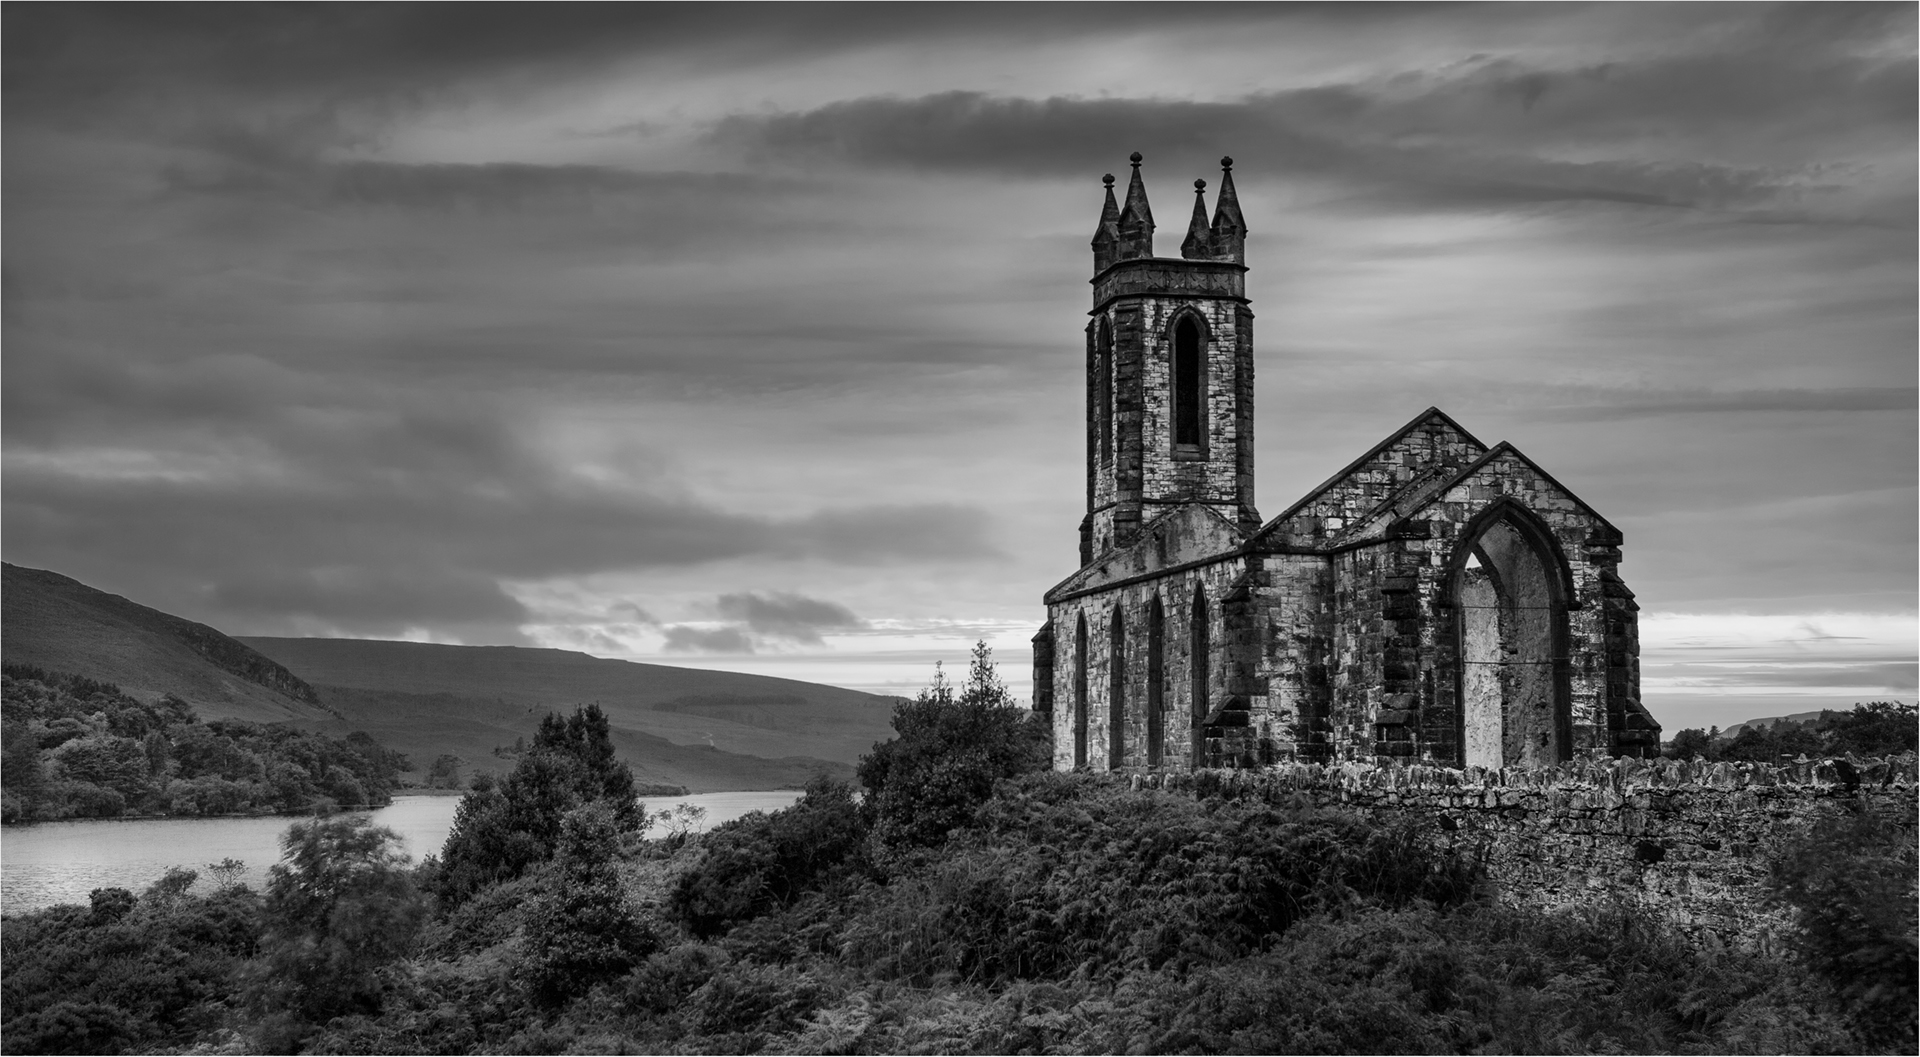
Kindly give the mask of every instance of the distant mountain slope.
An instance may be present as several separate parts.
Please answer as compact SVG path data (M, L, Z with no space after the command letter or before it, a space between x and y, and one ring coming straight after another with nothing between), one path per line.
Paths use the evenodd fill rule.
M779 678L604 659L557 649L461 646L371 640L245 637L243 641L319 687L325 702L393 747L412 752L409 743L464 721L501 729L506 736L491 744L511 744L514 736L529 737L541 714L596 701L608 714L616 729L686 747L705 747L772 760L799 756L851 766L878 741L891 737L891 699L830 686ZM389 709L397 716L384 737L377 716ZM409 722L427 725L417 735L404 732Z
M1730 726L1720 732L1722 736L1731 737L1737 734L1744 728L1749 726L1770 727L1778 722L1784 721L1792 725L1801 725L1819 720L1823 711L1812 711L1781 716L1762 717L1745 720ZM1831 709L1843 712L1848 709Z
M329 719L314 688L275 661L212 628L98 590L54 572L0 563L0 656L9 661L111 682L137 697L153 698L171 692L190 702L203 719L233 718L261 722L317 722Z

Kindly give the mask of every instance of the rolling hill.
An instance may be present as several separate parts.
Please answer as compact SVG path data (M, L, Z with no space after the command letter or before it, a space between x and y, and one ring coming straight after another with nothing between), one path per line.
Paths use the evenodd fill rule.
M609 714L615 746L642 782L683 785L696 792L799 787L818 772L851 779L853 763L877 741L890 736L891 699L834 687L767 677L602 659L571 651L514 647L474 647L350 639L230 637L215 629L100 591L60 574L6 564L0 591L0 654L7 661L112 682L136 697L151 699L171 692L190 702L202 718L282 722L339 736L362 729L390 748L409 754L419 770L444 753L461 757L468 770L508 770L517 738L530 740L544 714L595 701Z
M616 741L642 780L668 782L702 790L793 787L818 770L849 776L852 764L877 741L890 737L891 699L830 686L776 678L606 659L566 650L349 639L242 637L242 641L314 684L345 729L361 729L422 763L441 752L454 752L482 770L511 766L491 750L531 736L543 714L595 702L609 715Z
M314 688L279 664L214 629L93 588L58 573L0 563L0 657L9 662L82 675L115 684L136 698L153 699L171 692L191 703L203 719L239 719L260 722L318 723L331 719Z

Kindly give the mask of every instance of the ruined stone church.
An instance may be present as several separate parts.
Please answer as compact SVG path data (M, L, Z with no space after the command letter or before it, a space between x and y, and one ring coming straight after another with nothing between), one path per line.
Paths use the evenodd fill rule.
M1436 407L1422 412L1277 516L1264 521L1254 505L1254 316L1245 291L1247 229L1226 158L1211 221L1201 180L1180 258L1153 255L1154 224L1136 153L1124 200L1117 203L1111 174L1095 238L1091 319L1086 329L1087 514L1080 527L1080 569L1046 593L1047 622L1034 639L1035 710L1052 716L1056 768L1132 771L1258 766L1283 760L1390 759L1459 767L1544 765L1593 751L1636 756L1658 752L1659 727L1640 702L1636 602L1618 574L1622 533L1510 443L1485 444Z

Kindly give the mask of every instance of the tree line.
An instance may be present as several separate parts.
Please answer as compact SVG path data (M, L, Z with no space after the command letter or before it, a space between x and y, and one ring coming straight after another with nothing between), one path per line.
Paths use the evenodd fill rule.
M249 813L310 813L317 808L382 806L388 803L408 762L361 731L340 739L285 726L230 720L200 721L188 703L173 695L145 704L110 683L8 663L0 668L0 819L7 823L132 815L204 816Z

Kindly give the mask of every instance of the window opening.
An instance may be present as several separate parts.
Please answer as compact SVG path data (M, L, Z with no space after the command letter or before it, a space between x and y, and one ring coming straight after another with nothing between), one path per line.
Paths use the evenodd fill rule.
M1190 636L1191 705L1192 717L1192 766L1196 769L1205 766L1205 723L1210 711L1210 703L1208 699L1210 641L1207 605L1203 587L1196 587L1192 610Z
M1114 363L1112 334L1107 320L1102 318L1098 327L1096 363L1098 394L1097 423L1099 450L1099 458L1104 463L1112 460L1114 389Z
M1191 317L1180 319L1175 331L1174 374L1174 444L1198 447L1201 443L1202 385L1202 368L1200 329Z
M1164 719L1163 715L1165 690L1164 649L1164 609L1160 599L1156 596L1150 604L1148 616L1147 727L1147 763L1150 768L1158 768L1162 765L1164 737Z
M1109 672L1110 678L1108 741L1109 770L1118 770L1126 765L1126 732L1125 728L1126 698L1126 667L1124 619L1120 608L1116 606L1111 622Z
M1088 672L1088 632L1084 612L1078 619L1075 640L1075 665L1073 728L1073 763L1076 768L1082 768L1087 764Z

